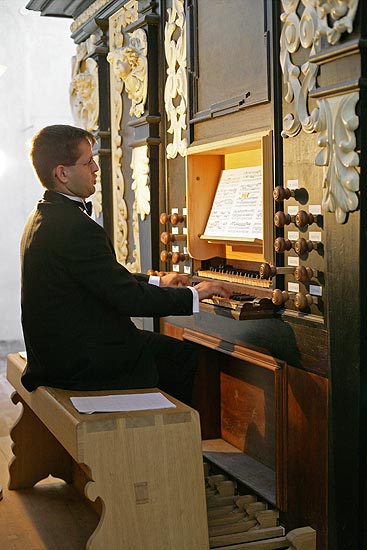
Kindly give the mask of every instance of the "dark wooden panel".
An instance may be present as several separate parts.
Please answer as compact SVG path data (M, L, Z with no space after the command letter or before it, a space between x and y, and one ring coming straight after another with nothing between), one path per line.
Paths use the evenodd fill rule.
M227 358L221 373L221 412L222 438L265 465L275 469L275 415L274 372L240 361Z
M198 67L196 75L197 81L197 107L198 115L216 116L224 114L232 109L240 109L244 105L267 101L269 95L267 41L264 2L249 0L228 0L224 3L220 0L202 0L193 2L197 20L197 51L193 51ZM193 20L191 24L196 25ZM225 28L223 24L225 19Z
M193 407L199 412L201 425L202 439L212 439L220 437L220 390L219 369L220 355L214 351L202 348L199 348L198 365L194 383L193 398ZM168 323L163 323L164 334L181 340L184 339L184 329Z
M317 530L317 548L326 549L327 503L327 476L328 402L327 396L328 388L328 383L325 378L288 366L288 437L287 460L287 477L288 511L286 520L289 530L306 524Z

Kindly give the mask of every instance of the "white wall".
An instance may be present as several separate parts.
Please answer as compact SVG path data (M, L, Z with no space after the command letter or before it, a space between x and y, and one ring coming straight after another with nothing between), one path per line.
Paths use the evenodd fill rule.
M43 17L38 13L25 10L26 0L0 0L0 30L2 38L0 50L0 64L7 66L7 70L0 78L0 111L1 115L0 138L0 345L9 341L22 340L20 317L20 289L19 244L23 226L28 214L32 209L36 201L42 196L43 190L34 175L28 156L30 138L41 128L49 124L60 123L73 124L69 103L68 91L71 75L71 58L77 49L70 37L70 19L62 19Z

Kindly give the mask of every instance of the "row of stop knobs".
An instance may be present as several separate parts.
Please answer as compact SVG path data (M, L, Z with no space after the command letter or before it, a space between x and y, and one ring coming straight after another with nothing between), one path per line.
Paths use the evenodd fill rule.
M166 250L162 250L160 256L161 261L164 262L170 261L175 264L189 260L189 255L179 252L173 252ZM186 218L186 216L175 213L171 214L163 213L160 216L160 222L162 225L170 223L174 226L184 222ZM166 245L174 242L187 240L187 236L183 234L178 234L167 232L162 232L160 238L162 243Z
M293 273L296 281L304 283L318 276L318 272L312 268L303 266L299 266L295 268L289 267L284 267L276 268L267 264L262 264L260 268L260 275L263 279L272 277L276 274L282 274ZM293 299L295 308L299 310L303 310L311 306L315 299L311 294L299 292L289 292L278 288L273 290L272 297L272 302L276 305L282 305L289 300ZM281 228L292 223L300 228L304 228L316 222L316 216L301 209L294 215L280 211L276 212L274 216L274 223L276 227ZM304 238L300 238L295 241L289 240L279 236L274 243L274 248L277 253L283 253L292 249L300 256L319 248L320 244ZM292 197L297 199L296 194L298 190L292 190L279 186L274 189L273 197L276 202L281 202Z

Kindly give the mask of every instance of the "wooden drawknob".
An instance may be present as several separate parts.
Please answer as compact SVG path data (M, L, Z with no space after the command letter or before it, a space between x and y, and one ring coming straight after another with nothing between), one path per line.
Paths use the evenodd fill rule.
M271 278L275 275L277 271L276 267L267 263L262 263L259 270L260 278L267 279Z
M183 261L185 261L189 259L189 255L187 254L176 252L175 251L172 255L172 262L173 264L177 264Z
M280 289L274 289L273 293L272 294L272 302L276 305L281 305L287 301L289 300L289 294L287 291L283 291Z
M299 266L295 268L294 274L296 281L300 282L304 282L310 280L314 275L314 271L312 268L303 266Z
M297 254L302 255L313 250L317 248L317 243L313 243L312 241L304 239L305 238L301 238L294 242L294 248Z
M290 224L292 220L290 215L282 211L279 211L275 213L274 218L274 224L278 227L283 227Z
M187 239L187 236L182 234L174 234L167 232L162 232L160 239L161 239L161 242L167 245L168 244L171 242L178 241L182 241Z
M294 196L294 191L282 186L276 186L273 192L273 197L276 202L280 202L289 199L289 198Z
M313 223L314 223L315 219L312 213L308 213L303 210L301 210L296 214L295 219L295 224L299 227L304 227Z
M296 308L301 310L305 309L310 306L313 302L313 297L309 294L303 294L299 292L295 294L294 303Z
M173 225L177 225L177 224L182 222L185 220L185 216L181 215L177 213L169 214L165 213L161 213L160 218L160 222L161 224L165 224L169 222Z
M172 259L172 252L166 250L162 250L160 254L160 258L162 262L166 262Z
M285 239L282 237L278 237L274 242L274 248L276 252L281 253L288 251L292 248L292 243L289 239Z

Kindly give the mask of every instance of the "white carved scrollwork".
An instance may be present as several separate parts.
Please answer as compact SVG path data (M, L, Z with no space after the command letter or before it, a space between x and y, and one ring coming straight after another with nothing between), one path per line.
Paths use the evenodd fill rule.
M328 211L335 212L337 220L342 223L346 220L347 212L355 210L358 205L358 197L356 193L359 188L359 175L354 165L350 165L346 173L341 167L349 163L348 158L353 156L353 162L358 161L358 156L354 151L349 149L351 143L355 143L354 131L358 126L358 119L355 114L350 115L351 106L356 104L355 94L351 94L350 100L341 101L339 107L335 112L335 104L337 100L330 99L317 102L318 107L310 115L308 106L309 92L315 88L319 66L308 59L300 66L294 63L294 55L300 48L309 49L309 57L318 54L321 50L321 38L326 39L331 46L338 42L342 33L346 32L351 33L353 29L353 23L359 0L282 0L283 11L281 18L283 23L280 41L280 61L287 90L285 100L291 107L291 112L287 113L283 120L282 137L295 137L302 129L308 133L323 131L318 144L325 149L317 157L316 164L327 166L323 182L324 190L323 208ZM348 112L349 122L334 120L329 111L330 105L334 105L332 111L340 116ZM345 141L332 143L329 139L333 133L333 139L341 139L346 132L348 136L348 152L344 151ZM301 17L296 11L301 4L304 8ZM351 168L353 173L353 184L349 179ZM327 124L332 124L332 128L327 128ZM347 176L347 180L341 179Z
M147 63L147 40L145 31L139 29L129 34L129 46L115 50L113 67L116 75L124 82L126 92L132 104L129 112L131 116L136 116L138 119L144 112L147 95L148 64Z
M126 62L126 58L122 54L124 39L123 29L128 25L136 20L138 16L137 7L137 0L131 0L110 18L110 51L107 58L111 65L110 77L111 89L111 133L112 167L114 214L114 242L118 261L132 271L140 271L140 255L138 221L138 217L135 198L132 219L135 249L131 252L135 262L128 262L129 253L128 232L128 208L125 198L125 183L121 164L123 152L122 145L122 137L120 131L123 109L123 92L126 81L121 78L122 65Z
M187 150L187 142L186 138L182 138L182 134L186 129L187 95L187 86L186 67L187 63L186 52L186 24L184 8L184 0L172 0L172 8L167 9L168 17L165 27L165 53L167 64L167 76L164 96L166 113L169 124L167 132L173 135L173 141L167 145L167 158L174 158L179 154L184 157Z
M133 183L131 184L135 194L137 212L143 221L150 212L150 191L149 187L150 177L148 150L148 145L133 148L132 155L132 159L131 163Z
M323 209L330 212L335 212L338 223L344 223L348 212L356 210L358 206L359 174L357 167L359 166L359 156L355 150L356 146L355 131L358 126L358 118L355 112L355 107L359 98L359 93L354 93L326 99L318 101L319 111L315 128L318 133L318 144L322 149L316 157L316 165L324 167L323 185L324 191L322 205Z
M74 120L77 126L81 127L91 132L96 132L98 129L99 111L98 66L96 61L92 58L88 56L93 49L96 41L96 36L92 35L86 41L79 44L77 48L77 53L72 59L72 79L69 92L71 108ZM102 212L102 197L100 173L98 170L97 175L96 190L92 198L94 214L98 218Z

